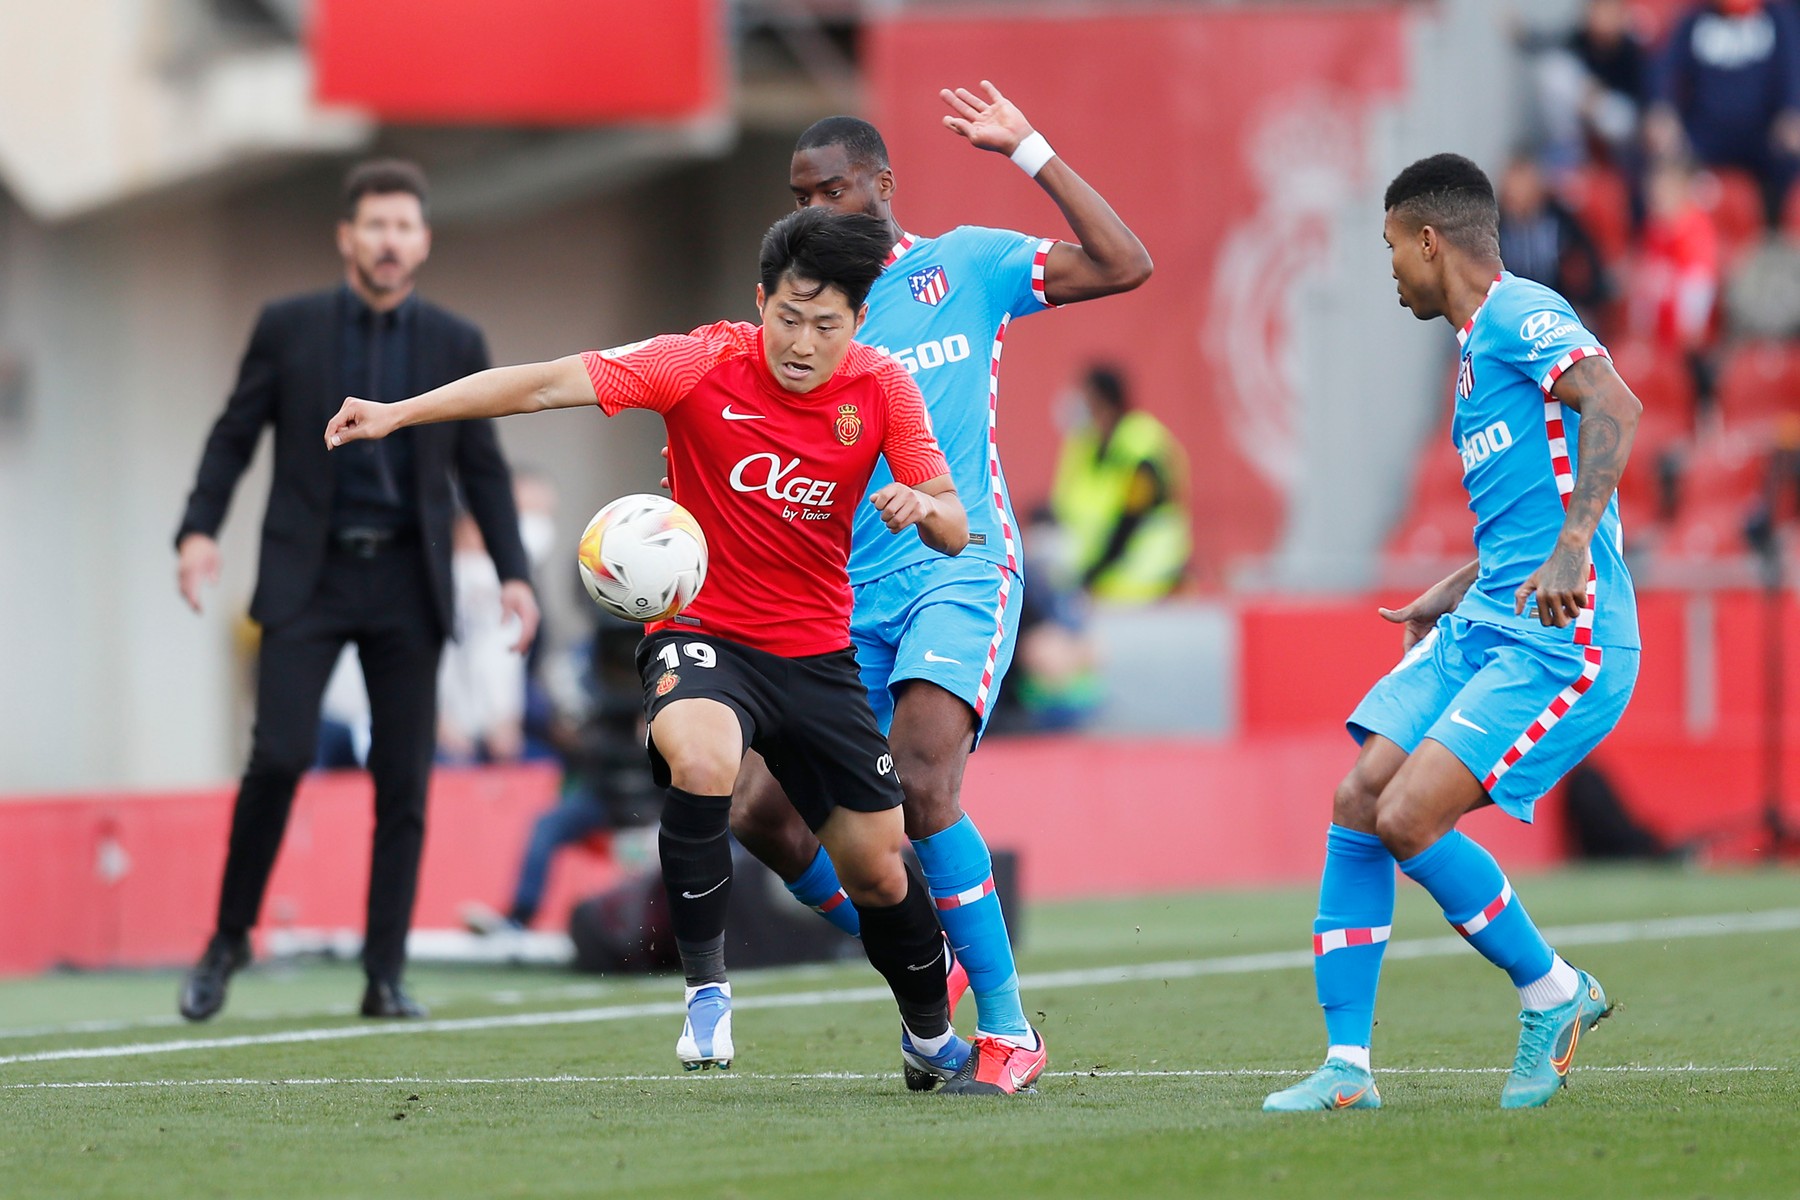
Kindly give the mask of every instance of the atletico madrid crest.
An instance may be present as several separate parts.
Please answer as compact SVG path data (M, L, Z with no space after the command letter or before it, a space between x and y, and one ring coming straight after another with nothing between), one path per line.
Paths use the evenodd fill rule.
M845 446L853 445L859 438L862 430L862 423L857 407L852 404L844 404L839 407L834 429L837 438Z
M907 281L912 298L929 306L935 307L947 296L949 285L944 267L937 265L908 274Z

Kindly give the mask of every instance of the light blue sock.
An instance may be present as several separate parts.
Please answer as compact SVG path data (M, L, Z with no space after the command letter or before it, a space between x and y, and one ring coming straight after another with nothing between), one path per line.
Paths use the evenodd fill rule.
M850 936L860 938L860 915L841 885L832 863L824 848L820 847L812 862L797 880L785 886L802 903L812 908L828 921Z
M1015 962L998 896L994 893L991 853L967 814L955 824L931 836L913 843L941 922L955 952L969 975L971 988L978 1005L978 1031L1007 1038L1029 1038L1030 1028L1021 1005Z
M1377 836L1332 824L1328 830L1326 859L1321 881L1318 911L1314 924L1314 970L1317 995L1323 1011L1330 1045L1370 1047L1379 975L1392 924L1396 892L1395 861Z
M1454 829L1426 850L1398 865L1405 874L1426 889L1443 910L1447 920L1484 957L1507 972L1515 985L1521 988L1549 974L1555 957L1492 856L1480 845Z

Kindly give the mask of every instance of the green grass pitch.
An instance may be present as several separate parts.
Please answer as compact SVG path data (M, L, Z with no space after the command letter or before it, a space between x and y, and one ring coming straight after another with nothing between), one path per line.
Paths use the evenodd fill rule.
M739 975L734 1070L685 1076L674 1068L680 989L673 979L605 981L529 969L415 969L411 983L434 1014L422 1027L369 1023L351 1015L361 982L354 966L260 967L237 979L226 1014L199 1028L174 1019L175 972L62 975L0 983L0 1194L9 1197L877 1197L881 1196L1632 1197L1800 1196L1800 888L1791 872L1586 871L1518 879L1518 892L1567 957L1597 974L1620 1009L1582 1045L1570 1087L1542 1111L1501 1113L1496 1098L1516 1040L1516 996L1504 978L1453 937L1421 891L1405 883L1381 996L1375 1056L1383 1110L1279 1117L1259 1112L1262 1095L1316 1066L1324 1041L1308 968L1312 891L1234 892L1037 906L1029 913L1021 962L1027 1003L1049 1038L1053 1066L1030 1099L963 1100L905 1093L898 1075L896 1015L871 971L856 965Z

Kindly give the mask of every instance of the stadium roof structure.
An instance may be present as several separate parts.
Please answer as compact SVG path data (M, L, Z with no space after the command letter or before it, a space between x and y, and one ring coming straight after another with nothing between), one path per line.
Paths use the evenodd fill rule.
M529 6L496 6L484 0L206 0L147 6L124 0L68 0L56 6L24 6L10 18L17 35L0 42L0 182L32 219L53 225L177 191L227 190L315 163L379 151L415 152L433 173L435 218L454 221L614 189L687 162L728 154L742 129L797 128L822 110L856 111L861 93L853 48L862 5L791 0L692 0L648 6L625 0L548 0ZM632 61L642 68L636 77L598 67Z

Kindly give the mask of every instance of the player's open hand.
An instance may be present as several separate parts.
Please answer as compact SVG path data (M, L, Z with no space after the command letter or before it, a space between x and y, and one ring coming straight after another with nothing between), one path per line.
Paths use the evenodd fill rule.
M985 99L966 88L940 89L940 96L953 112L942 119L946 127L964 137L977 147L1010 156L1033 130L1020 111L988 80L981 80L980 87L986 94Z
M889 531L895 533L916 525L927 518L934 510L935 503L931 496L897 481L885 486L870 496L869 501L880 513Z
M1590 571L1590 559L1586 549L1561 541L1543 565L1531 574L1515 591L1515 612L1522 614L1535 592L1538 619L1544 626L1565 627L1577 620L1587 601L1587 584Z
M349 396L329 423L325 432L325 440L328 450L353 441L383 439L398 427L398 421L392 411L393 406Z

